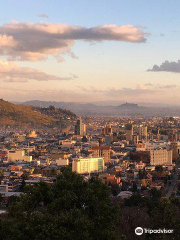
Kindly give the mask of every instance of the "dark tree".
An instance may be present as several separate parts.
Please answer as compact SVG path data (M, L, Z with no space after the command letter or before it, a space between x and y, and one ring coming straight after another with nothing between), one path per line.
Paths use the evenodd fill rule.
M24 194L16 201L12 203L9 207L8 215L2 218L0 222L0 235L3 240L52 240L115 240L115 230L118 214L118 209L111 204L110 197L109 187L98 179L92 179L89 181L84 181L83 177L73 172L67 168L62 169L62 174L58 175L56 183L52 184L47 184L43 182L33 186L29 186L25 187Z

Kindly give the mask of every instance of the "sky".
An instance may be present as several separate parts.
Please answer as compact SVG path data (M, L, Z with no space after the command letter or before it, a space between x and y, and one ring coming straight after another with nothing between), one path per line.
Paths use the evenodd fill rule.
M179 105L180 97L180 48L180 17L179 13L180 1L176 0L153 0L149 1L143 0L63 0L0 0L0 98L10 101L24 101L33 100L79 102L117 101L134 102L163 103Z

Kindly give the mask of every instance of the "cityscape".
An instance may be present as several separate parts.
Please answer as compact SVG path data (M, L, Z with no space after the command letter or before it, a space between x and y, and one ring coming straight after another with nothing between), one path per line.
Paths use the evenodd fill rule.
M180 41L179 16L180 2L167 0L146 2L139 0L100 0L84 1L60 0L18 1L8 0L1 3L0 36L0 240L147 240L180 240L180 87L179 83L180 63L177 49Z

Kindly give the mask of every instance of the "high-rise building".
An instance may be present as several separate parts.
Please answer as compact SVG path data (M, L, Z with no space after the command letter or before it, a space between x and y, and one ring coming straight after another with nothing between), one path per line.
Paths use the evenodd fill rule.
M106 125L102 130L102 134L105 135L110 135L108 134L112 135L113 132L111 124L110 123Z
M126 127L126 140L128 141L132 141L133 139L133 125L131 124L127 124Z
M107 135L105 135L105 144L107 145L111 145L111 144L113 141L113 135L111 134Z
M92 156L95 157L99 157L97 158L102 157L104 158L104 161L105 163L110 162L110 146L93 146L92 149Z
M86 125L82 123L82 119L80 118L79 118L76 123L75 128L75 135L79 135L82 136L86 135Z
M86 134L86 124L83 123L82 126L83 136L87 135Z
M134 144L138 144L139 140L139 135L135 134L132 136L133 145Z
M72 171L74 171L80 174L84 174L98 172L103 172L104 170L104 158L97 158L91 157L93 158L80 158L73 160L72 165Z
M147 141L147 126L141 125L139 128L139 136L140 140L143 140Z

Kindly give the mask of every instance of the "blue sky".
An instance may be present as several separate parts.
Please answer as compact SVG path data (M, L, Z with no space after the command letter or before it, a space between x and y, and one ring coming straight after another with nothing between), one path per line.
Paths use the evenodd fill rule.
M145 42L124 40L117 41L104 39L100 41L89 39L71 39L72 43L68 42L68 50L63 51L63 60L58 62L51 50L46 59L33 59L25 58L23 54L13 50L14 43L7 41L11 46L11 50L9 54L1 53L1 45L0 48L0 59L4 62L0 67L0 71L4 71L4 66L6 66L7 75L1 73L0 78L1 83L0 92L3 98L13 101L17 100L22 101L33 99L63 101L73 101L86 102L114 100L136 102L140 101L149 102L164 102L174 104L178 104L180 87L179 82L180 65L179 61L180 33L179 29L180 21L179 11L180 7L180 1L176 0L172 1L168 0L153 0L149 1L143 0L93 0L89 1L85 0L68 0L64 1L58 0L28 0L24 1L6 0L1 3L0 14L0 35L12 36L15 41L24 41L20 32L8 32L4 25L9 24L11 27L11 21L17 21L18 28L23 23L31 23L36 27L38 23L57 24L65 23L69 26L78 26L82 28L90 28L112 24L119 26L127 26L131 25L141 31L146 40ZM27 77L27 71L32 72L37 80L32 77ZM35 36L32 40L36 44L39 40ZM39 71L43 73L40 78L38 73L33 71ZM48 16L46 17L39 17L40 13ZM18 47L18 51L28 46ZM38 49L38 54L41 54L41 49ZM165 60L169 62L164 65ZM158 67L153 68L154 64ZM172 91L175 96L172 96Z

